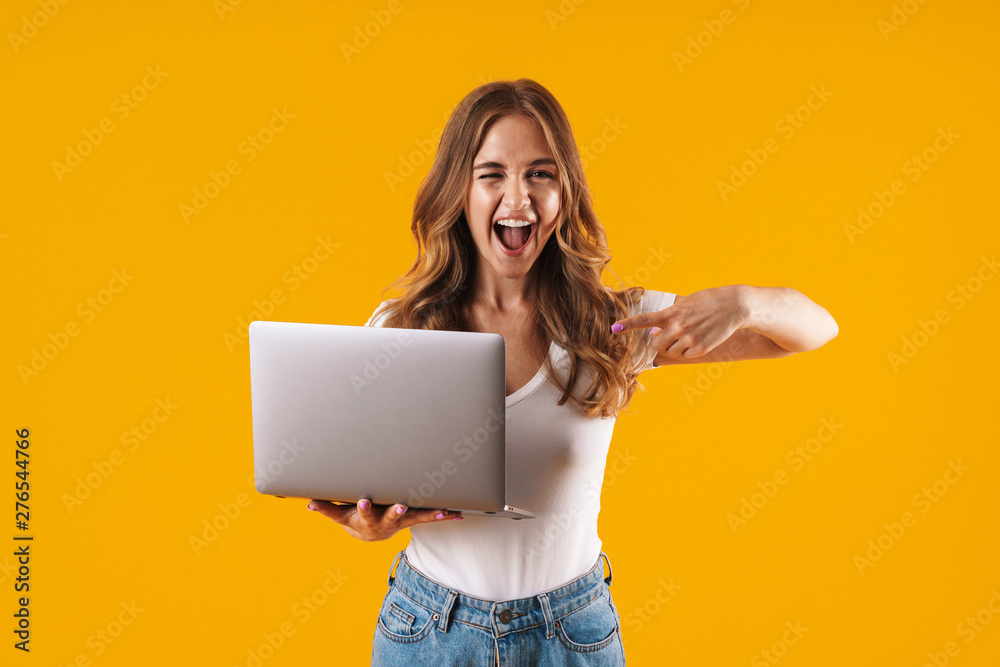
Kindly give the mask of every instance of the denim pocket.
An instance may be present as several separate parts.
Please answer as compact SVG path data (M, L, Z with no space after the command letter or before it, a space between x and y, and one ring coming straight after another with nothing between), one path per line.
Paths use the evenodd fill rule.
M433 611L414 601L397 588L393 586L386 597L380 610L377 625L380 632L388 639L402 643L415 642L425 638L433 625L436 615Z
M603 649L613 644L618 639L619 627L618 616L611 604L609 594L600 595L590 602L556 620L556 632L562 644L571 650L579 652L589 652Z

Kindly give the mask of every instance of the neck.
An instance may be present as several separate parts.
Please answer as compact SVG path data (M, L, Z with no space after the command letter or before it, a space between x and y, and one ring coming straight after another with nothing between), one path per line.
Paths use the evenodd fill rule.
M473 273L467 303L471 306L498 312L523 310L534 306L536 298L538 267L537 263L523 276L515 278L507 278L497 274L482 262L477 262L477 267Z

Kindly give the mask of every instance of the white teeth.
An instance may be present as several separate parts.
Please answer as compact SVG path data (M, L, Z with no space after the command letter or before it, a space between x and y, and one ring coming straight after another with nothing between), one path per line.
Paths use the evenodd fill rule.
M532 224L530 221L521 220L505 219L497 220L497 224L510 227L521 227L528 226Z

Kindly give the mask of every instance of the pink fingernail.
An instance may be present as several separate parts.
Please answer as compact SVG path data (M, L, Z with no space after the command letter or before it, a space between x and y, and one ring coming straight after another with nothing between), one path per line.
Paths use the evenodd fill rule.
M366 500L361 500L358 504L358 506L362 509L368 509L369 507L369 502Z
M651 329L651 335L655 336L659 335L662 331L662 329L658 327L655 327Z
M441 519L445 518L446 514L442 513L439 513L435 515L437 519Z
M396 512L398 514L402 514L406 512L406 508L404 507L397 507Z
M614 323L616 324L613 324L611 330L615 333L621 332L624 328L623 324L618 323Z

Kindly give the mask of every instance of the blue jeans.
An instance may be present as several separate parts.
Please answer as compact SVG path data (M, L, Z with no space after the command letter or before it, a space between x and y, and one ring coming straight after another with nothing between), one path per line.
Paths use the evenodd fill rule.
M388 589L378 616L372 651L372 666L440 667L459 666L618 666L626 664L620 633L620 618L610 593L611 565L603 551L594 566L588 573L557 589L528 598L496 602L468 596L434 582L410 566L404 552L400 552L389 569ZM608 562L609 577L604 578L601 558ZM398 561L396 576L391 574Z

